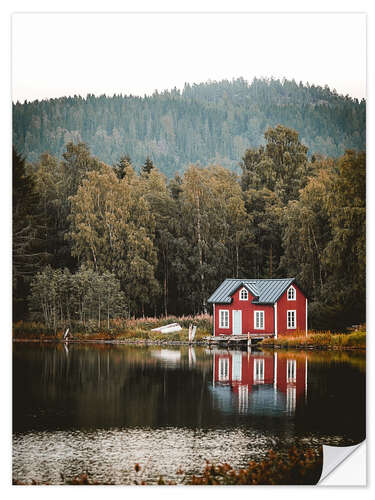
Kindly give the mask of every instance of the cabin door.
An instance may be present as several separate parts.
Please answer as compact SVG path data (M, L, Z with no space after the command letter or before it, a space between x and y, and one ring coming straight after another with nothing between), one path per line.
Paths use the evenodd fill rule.
M232 315L232 319L233 325L232 334L234 335L238 335L242 334L242 311L240 310L233 310Z

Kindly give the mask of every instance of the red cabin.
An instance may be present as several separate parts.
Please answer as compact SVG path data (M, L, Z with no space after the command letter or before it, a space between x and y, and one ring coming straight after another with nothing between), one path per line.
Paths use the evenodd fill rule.
M308 324L308 301L302 290L296 283L294 278L287 278L283 279L226 279L209 298L208 302L213 304L213 335L239 335L248 334L260 336L269 336L288 335L303 331L307 336Z

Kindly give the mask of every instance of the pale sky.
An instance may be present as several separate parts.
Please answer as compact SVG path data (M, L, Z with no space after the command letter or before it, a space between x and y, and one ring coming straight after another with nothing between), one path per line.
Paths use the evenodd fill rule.
M87 93L112 95L116 93L142 95L175 87L182 88L185 82L194 83L210 80L233 79L241 76L250 81L255 77L288 78L334 88L340 93L359 98L366 97L366 18L364 14L161 14L14 14L12 21L12 75L13 101L32 100L78 94L85 97Z

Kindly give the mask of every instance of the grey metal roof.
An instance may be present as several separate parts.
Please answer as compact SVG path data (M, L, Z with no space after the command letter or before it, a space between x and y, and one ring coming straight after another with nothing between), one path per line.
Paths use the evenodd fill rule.
M228 304L232 302L232 296L239 287L244 286L255 296L253 303L266 304L274 304L294 280L294 278L284 278L282 279L226 279L215 291L208 299L208 303L217 303Z

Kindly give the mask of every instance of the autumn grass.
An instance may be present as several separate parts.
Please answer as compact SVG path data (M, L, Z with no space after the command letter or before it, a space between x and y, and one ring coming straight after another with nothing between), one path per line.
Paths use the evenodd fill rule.
M188 329L190 324L197 326L195 340L198 341L204 337L212 333L212 316L208 315L187 315L182 317L171 316L164 318L156 318L152 317L123 319L121 318L110 320L109 328L104 321L100 326L95 322L91 321L86 323L84 328L82 324L74 324L71 329L74 340L127 341L151 341L155 342L172 341L188 342ZM45 327L42 323L21 321L13 325L13 338L20 340L61 340L66 326L61 326L54 331ZM158 332L153 332L150 330L176 322L182 327L181 331L165 334Z
M201 473L192 476L179 469L177 473L181 479L177 481L169 481L160 476L156 484L162 485L174 485L178 484L193 485L312 485L317 483L321 475L322 465L322 453L313 449L299 450L294 447L285 454L269 451L267 458L261 461L252 461L244 468L235 468L227 463L221 464L214 464L207 461L205 466ZM93 479L86 472L72 478L62 478L65 484L74 485L88 485L111 484L108 482L98 482ZM133 484L140 485L155 484L142 479L143 470L141 465L135 464L134 468L137 476ZM18 481L13 481L15 485L28 484ZM42 484L32 480L31 484Z
M279 336L277 339L273 338L268 338L263 340L259 345L287 348L306 348L315 347L313 348L351 349L355 348L360 349L366 349L366 331L364 327L358 331L349 334L341 333L333 333L329 331L320 332L312 331L308 331L308 335L301 333L296 335L284 336Z

